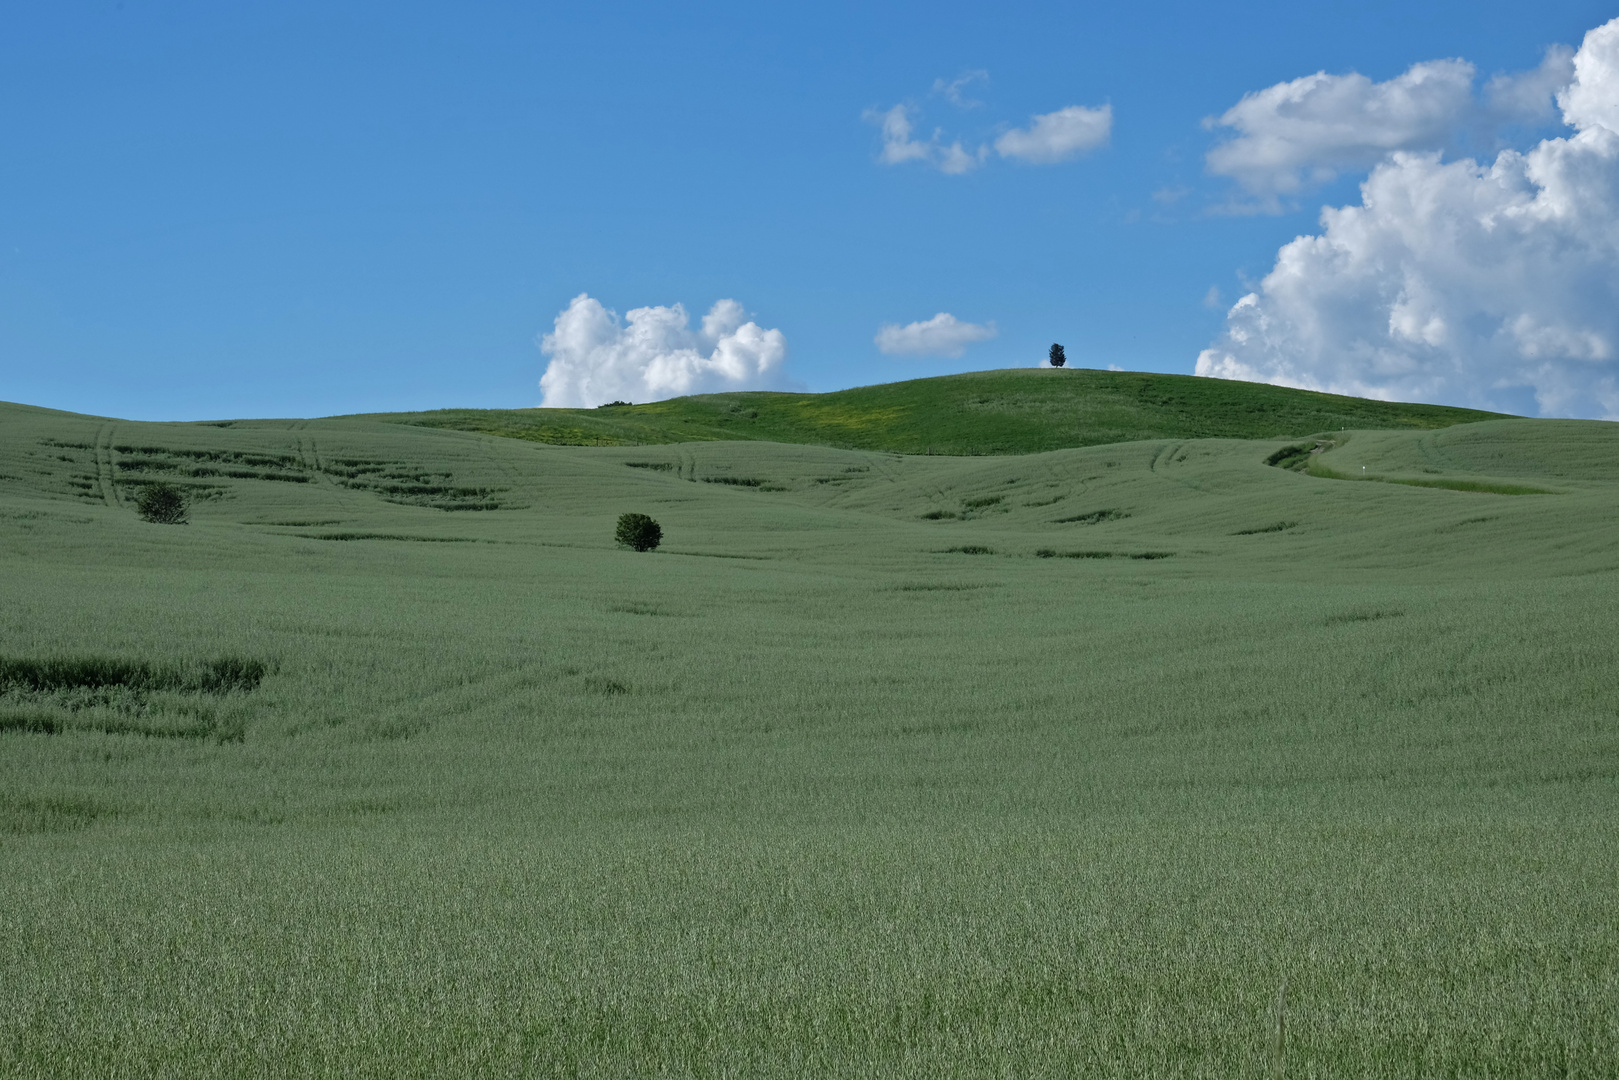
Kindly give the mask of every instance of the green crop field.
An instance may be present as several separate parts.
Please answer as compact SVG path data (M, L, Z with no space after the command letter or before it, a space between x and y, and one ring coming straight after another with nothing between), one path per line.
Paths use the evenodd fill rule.
M647 404L583 409L456 410L371 415L357 418L500 435L559 445L630 445L696 441L772 441L901 453L955 455L1016 454L1157 438L1269 438L1343 429L1429 429L1502 417L1469 409L1375 401L1249 383L1176 375L1072 369L1010 369L914 380L819 394L740 392L694 396Z
M140 424L0 404L0 1075L26 1077L1606 1077L1619 1056L1619 424L1505 419L1252 387L1192 380L1149 401L1123 375L1083 424L1031 398L972 416L950 386L861 391L790 432L825 396L758 397L759 428L673 424L726 398L569 414L456 414L455 430L369 419ZM144 523L133 500L154 479L188 492L190 524ZM664 545L642 555L611 541L622 512L657 518ZM1037 372L1027 386L1068 388L1108 374ZM666 431L584 426L620 412ZM846 448L821 445L837 415L850 416Z

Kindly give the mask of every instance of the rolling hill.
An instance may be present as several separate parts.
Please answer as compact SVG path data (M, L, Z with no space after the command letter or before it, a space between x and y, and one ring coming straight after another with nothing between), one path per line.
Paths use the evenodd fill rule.
M1345 429L1429 429L1502 417L1498 414L1441 406L1375 401L1260 384L1177 375L1073 369L1010 369L896 382L820 394L745 392L692 396L647 404L580 409L451 410L367 415L353 418L498 435L558 445L636 445L696 441L768 441L914 454L972 455L1019 454L1155 438L1278 438Z
M1619 925L1612 919L1619 805L1619 423L1509 419L1465 423L1366 402L1387 427L1340 430L1324 414L1136 403L1130 423L1277 426L1276 438L1165 436L1012 455L954 456L708 438L629 446L566 446L363 418L140 423L0 404L0 1076L415 1076L1435 1076L1606 1075L1619 1055ZM156 480L190 495L189 525L143 523L134 498ZM648 555L613 546L616 516L651 513L666 539ZM979 415L926 379L964 447L988 447ZM1043 413L1008 415L1033 439Z

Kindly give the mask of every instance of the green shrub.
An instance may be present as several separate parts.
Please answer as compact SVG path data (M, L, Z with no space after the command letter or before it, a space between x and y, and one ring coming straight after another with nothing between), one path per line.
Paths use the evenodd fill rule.
M648 515L637 513L624 513L618 520L614 539L621 545L632 548L640 553L658 548L662 538L662 530L658 523Z
M187 511L185 497L178 489L166 483L150 483L143 487L137 499L137 510L142 519L152 523L167 524L186 524Z

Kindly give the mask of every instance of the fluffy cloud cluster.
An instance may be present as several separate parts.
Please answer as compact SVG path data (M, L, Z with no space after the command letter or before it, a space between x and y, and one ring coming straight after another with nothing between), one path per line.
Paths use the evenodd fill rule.
M1248 94L1223 115L1205 121L1206 127L1235 133L1207 153L1206 166L1212 174L1232 178L1259 201L1246 210L1281 210L1282 199L1346 173L1369 168L1393 151L1453 150L1470 138L1485 137L1502 126L1553 120L1553 96L1571 78L1571 49L1554 46L1537 69L1523 74L1497 76L1486 85L1482 101L1474 99L1474 65L1457 59L1420 62L1396 78L1378 84L1360 74L1332 75L1320 72Z
M927 320L915 322L906 325L888 324L881 326L875 338L879 350L888 355L960 357L970 344L996 337L997 331L993 323L981 325L959 320L949 313L942 312Z
M1056 164L1105 145L1111 137L1112 111L1110 104L1094 108L1074 105L1050 113L1031 116L1029 127L1009 129L993 141L993 150L1003 158L1016 159L1032 164ZM968 149L959 138L947 143L940 128L925 140L915 137L915 107L903 103L886 110L867 110L864 119L882 129L882 146L877 159L884 165L921 162L949 175L963 174L987 162L992 146L986 143ZM973 82L987 79L987 71L970 71L952 81L936 80L933 90L961 108L977 108L983 103L965 97L963 90Z
M1572 135L1544 140L1525 153L1505 150L1488 166L1469 159L1445 163L1438 152L1395 152L1375 168L1362 186L1362 204L1322 210L1320 235L1298 237L1280 250L1273 270L1228 312L1226 333L1197 362L1197 374L1276 383L1381 398L1443 402L1549 415L1619 418L1619 23L1617 19L1590 32L1572 59L1572 79L1556 97Z
M720 300L693 331L683 305L633 308L622 323L617 314L582 292L555 319L554 330L540 338L540 349L550 360L540 383L546 407L590 407L617 400L644 402L695 393L764 388L777 384L786 354L786 339L779 329L766 330L746 318L745 309L735 300Z

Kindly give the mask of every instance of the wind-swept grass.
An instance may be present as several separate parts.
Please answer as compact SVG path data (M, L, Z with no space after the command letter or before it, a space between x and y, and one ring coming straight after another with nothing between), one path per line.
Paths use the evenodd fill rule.
M1283 442L1171 439L1013 457L912 457L771 443L681 444L665 469L641 468L649 450L560 447L363 421L148 425L0 407L0 476L0 518L0 1075L29 1076L1265 1076L1605 1076L1619 1055L1619 931L1611 915L1619 855L1619 685L1611 675L1619 595L1619 426L1497 422L1469 431L1334 432L1326 463L1403 475L1555 485L1556 499L1335 481L1264 464ZM82 499L61 482L95 469L99 445L294 459L307 484L225 476L186 529L147 529L100 479ZM354 462L500 492L498 509L454 516L340 482ZM614 520L645 509L667 534L656 557L616 549ZM1052 519L1127 508L1097 528ZM365 537L319 543L266 525ZM465 543L390 542L438 536L448 520ZM685 479L759 477L757 489Z

